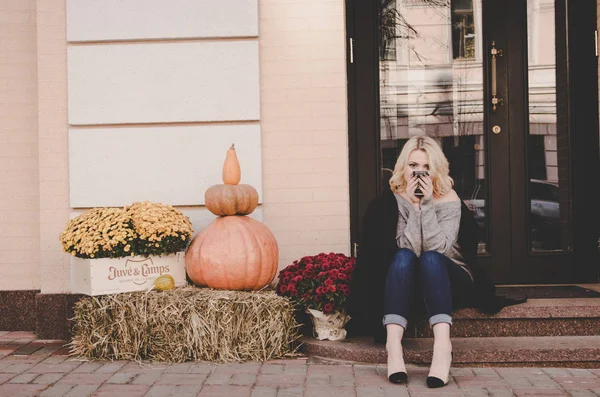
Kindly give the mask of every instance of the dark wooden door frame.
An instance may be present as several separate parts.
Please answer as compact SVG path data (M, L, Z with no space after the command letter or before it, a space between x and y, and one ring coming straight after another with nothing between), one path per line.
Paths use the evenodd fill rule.
M598 101L598 58L596 54L594 33L597 22L596 0L560 0L561 6L567 9L566 28L568 33L564 39L566 43L562 49L565 53L568 60L566 65L569 82L566 88L569 101L566 120L572 131L571 179L574 187L572 193L572 213L574 229L573 238L573 247L576 253L573 276L576 281L600 281L599 247L600 229L600 209L598 205L600 190L597 181L600 169L599 144Z
M379 85L370 83L368 79L360 79L356 76L370 76L374 81L378 81L378 52L376 46L372 45L377 35L377 27L367 21L373 21L377 12L376 2L368 0L364 3L360 0L346 0L347 22L347 40L348 46L347 57L349 122L350 190L351 222L351 241L353 246L360 241L360 230L362 230L362 216L366 210L367 203L376 193L380 184L380 177L378 169L372 165L380 163L380 154L378 138L378 134L359 134L358 131L368 131L379 125ZM356 117L360 108L372 110ZM359 3L363 5L359 13L355 13L355 6ZM372 7L364 7L365 3L370 3ZM363 182L359 189L358 180ZM360 148L362 155L358 156Z
M510 123L511 119L509 111L513 101L508 85L510 80L509 75L509 69L514 68L507 45L509 41L507 31L506 22L509 18L508 14L512 7L504 6L498 2L494 2L495 8L488 6L482 7L483 49L484 56L482 56L484 80L483 84L484 100L484 131L491 131L492 126L498 125L503 131L499 134L484 134L486 150L485 170L488 193L486 200L487 225L493 225L493 231L488 227L488 249L491 255L480 256L480 262L488 271L493 279L501 282L509 278L510 269L505 266L493 266L493 263L512 264L512 250L499 249L510 245L511 228L510 217L501 210L501 206L496 203L510 203L511 163L507 154L510 150L509 132L511 128ZM494 113L491 109L491 90L490 56L488 53L492 47L492 41L495 41L496 48L504 50L504 55L498 58L497 69L498 96L503 99L505 104L499 106Z
M572 223L573 232L572 237L574 255L570 267L554 268L545 266L551 256L537 255L529 257L530 266L507 269L530 282L599 282L600 267L597 244L600 229L598 225L600 210L597 205L600 191L594 179L600 170L598 128L598 61L594 51L594 32L596 24L596 3L591 0L556 0L557 32L564 31L564 35L557 34L557 73L566 73L566 87L557 87L557 96L561 92L569 98L568 109L564 109L557 123L567 123L572 154L570 158ZM379 85L372 82L378 82L378 52L376 46L377 28L374 23L377 10L376 0L346 0L347 38L347 57L349 128L351 238L353 244L361 241L362 217L370 200L378 194L381 176L379 171L380 157L379 134L375 133L379 126ZM512 222L524 222L523 227L527 227L527 213L512 213ZM512 244L520 244L523 251L525 242L513 239ZM496 274L495 278L501 282L507 274ZM510 200L519 200L513 188ZM513 127L518 123L524 124L525 120L512 120ZM497 192L496 200L502 199L502 192ZM513 169L526 164L510 164ZM361 5L360 12L356 12L356 5ZM491 213L490 218L503 215ZM372 133L357 133L371 130ZM506 144L517 145L515 141ZM485 265L487 259L481 258Z

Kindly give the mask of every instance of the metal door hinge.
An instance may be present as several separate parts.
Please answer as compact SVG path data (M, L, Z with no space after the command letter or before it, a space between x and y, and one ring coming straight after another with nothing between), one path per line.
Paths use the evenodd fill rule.
M353 64L354 62L354 40L353 38L349 38L349 53L350 63Z
M357 243L353 243L353 254L352 256L356 258L358 254L358 245ZM599 248L600 246L600 238L599 240Z
M600 252L600 238L598 238L598 248Z
M595 54L598 58L598 32L596 29L594 33L595 37Z

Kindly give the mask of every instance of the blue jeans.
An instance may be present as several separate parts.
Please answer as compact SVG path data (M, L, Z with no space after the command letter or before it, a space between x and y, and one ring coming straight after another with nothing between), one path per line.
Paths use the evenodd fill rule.
M435 251L425 251L418 257L409 249L404 248L398 250L389 268L386 279L384 313L383 324L397 324L406 328L409 315L417 297L422 296L431 326L440 322L452 324L452 315L453 302L457 307L468 298L473 289L473 283L468 273L452 260L442 254ZM415 291L415 285L420 286L420 291Z

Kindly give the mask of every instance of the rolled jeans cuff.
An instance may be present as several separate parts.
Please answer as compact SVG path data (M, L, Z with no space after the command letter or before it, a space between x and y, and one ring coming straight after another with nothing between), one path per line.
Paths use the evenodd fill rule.
M383 316L383 325L385 326L389 324L396 324L402 326L405 330L407 326L407 321L403 316L396 314L388 314Z
M452 325L452 318L450 315L446 314L436 314L429 319L430 326L432 327L436 324L441 323L447 323L451 325Z

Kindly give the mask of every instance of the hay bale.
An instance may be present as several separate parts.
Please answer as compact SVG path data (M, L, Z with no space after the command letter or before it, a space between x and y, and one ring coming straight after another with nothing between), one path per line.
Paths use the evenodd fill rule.
M299 328L294 316L294 308L291 302L272 291L249 292L216 290L189 286L168 291L155 291L127 293L83 298L76 304L73 322L73 338L70 344L70 355L90 359L131 360L144 360L166 362L203 361L228 362L252 360L258 361L297 355L300 335Z

